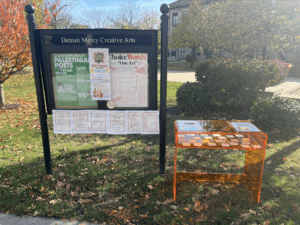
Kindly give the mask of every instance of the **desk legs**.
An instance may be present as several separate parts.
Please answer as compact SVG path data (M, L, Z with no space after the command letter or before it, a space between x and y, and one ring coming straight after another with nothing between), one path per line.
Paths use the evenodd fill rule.
M265 155L265 150L249 150L247 151L246 152L245 159L244 172L245 178L244 182L257 202L259 202L260 196L262 179L264 163Z
M174 158L175 156L174 162L175 160L174 167L174 181L173 188L174 202L176 199L176 173L177 159L177 147L175 147L175 152L174 156L175 154Z

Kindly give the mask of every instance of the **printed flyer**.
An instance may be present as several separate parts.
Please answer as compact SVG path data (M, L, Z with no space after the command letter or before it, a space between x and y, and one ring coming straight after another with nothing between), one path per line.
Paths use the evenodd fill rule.
M251 123L243 122L229 122L234 128L237 132L261 132L258 128Z
M142 116L140 111L128 111L127 114L127 133L141 133L142 129Z
M177 123L177 127L178 131L198 131L196 132L200 131L205 132L206 130L200 125L199 121L195 120L182 120L184 121L177 120L176 123Z
M88 49L89 53L89 68L91 84L92 98L94 100L111 100L111 91L109 64L109 52L107 48L90 48Z
M142 134L158 134L159 132L159 111L142 111Z
M108 115L107 111L101 110L91 110L91 132L94 133L107 133L107 113Z
M97 101L93 101L92 96L91 90L91 86L87 54L53 54L53 63L54 73L53 82L56 108L97 108Z
M120 134L125 134L126 128L126 118L127 112L125 111L109 111L109 132L107 133Z
M77 110L72 112L73 128L73 133L77 134L80 133L90 133L90 129L89 124L90 124L89 117L89 111L87 110Z
M72 130L71 121L72 123L71 116L71 112L73 111L57 110L53 110L53 125L54 133L68 134L72 134Z
M115 103L115 107L142 107L148 107L148 54L142 53L109 53L110 68L111 90L111 95L112 99Z

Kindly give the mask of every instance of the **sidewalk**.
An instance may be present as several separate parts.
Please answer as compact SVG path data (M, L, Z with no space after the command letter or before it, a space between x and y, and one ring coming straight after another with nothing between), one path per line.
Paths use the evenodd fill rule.
M91 223L85 222L81 222L77 221L73 222L70 222L70 220L66 220L66 222L61 221L63 220L58 219L54 219L38 217L28 216L27 218L24 216L21 218L12 214L8 214L0 213L0 225L92 225Z

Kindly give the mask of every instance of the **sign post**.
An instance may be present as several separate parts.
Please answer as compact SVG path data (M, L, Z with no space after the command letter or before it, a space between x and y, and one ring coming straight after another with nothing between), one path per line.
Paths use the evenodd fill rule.
M151 134L152 124L147 120L153 120L155 114L151 114L150 110L157 110L157 34L157 30L100 29L35 29L34 7L26 4L25 9L27 16L33 66L41 127L46 170L46 174L52 174L52 169L47 119L47 115L53 115L56 124L55 131L64 133L65 116L70 115L69 123L71 118L78 122L82 118L72 116L81 114L99 116L104 110L109 115L115 115L119 110L119 114L130 115L131 127L126 134L138 131L138 127L133 127L135 118L138 119L138 110L144 111L145 117L141 117L147 128L143 133ZM162 32L161 83L161 99L159 121L155 133L160 134L160 174L164 174L165 168L166 105L167 81L167 36L168 6L164 3L161 7ZM84 130L82 127L72 127L68 132L80 132ZM102 119L96 117L98 129L91 129L98 134ZM113 119L109 125L116 125L117 120ZM85 129L86 133L91 131ZM61 116L56 119L56 115Z

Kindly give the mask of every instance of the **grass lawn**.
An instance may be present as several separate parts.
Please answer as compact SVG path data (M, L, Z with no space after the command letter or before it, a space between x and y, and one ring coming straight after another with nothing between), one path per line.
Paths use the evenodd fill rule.
M184 182L177 184L177 198L175 202L171 201L173 197L174 133L174 121L179 119L184 120L202 118L197 116L167 114L166 129L166 174L159 176L159 135L109 135L91 134L59 135L53 134L52 116L48 116L48 123L53 171L53 176L45 173L44 158L33 74L14 75L4 86L7 104L21 104L21 109L0 111L0 211L20 215L32 215L93 222L100 224L106 223L113 224L243 224L276 224L295 225L300 223L300 183L299 178L300 140L297 136L289 140L281 140L269 133L269 138L264 169L260 203L256 203L252 198L249 191L243 184L205 182L200 183ZM178 168L182 171L190 171L199 168L209 172L242 173L243 169L245 153L237 150L178 149ZM176 106L176 90L182 84L175 82L168 82L168 107ZM198 212L194 207L200 203L203 208Z
M191 67L191 63L189 63L184 61L182 62L177 63L171 62L167 62L167 69L170 70L174 70L191 71L195 71L196 68L199 62L194 62L192 69ZM158 64L158 69L161 69L160 64Z

